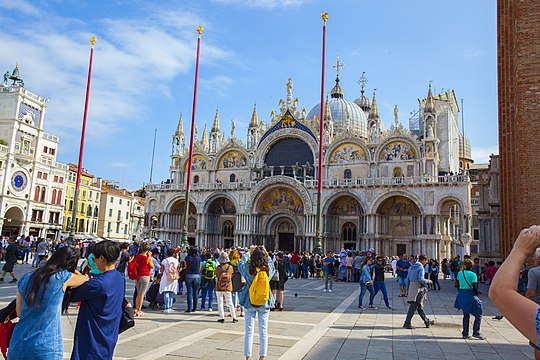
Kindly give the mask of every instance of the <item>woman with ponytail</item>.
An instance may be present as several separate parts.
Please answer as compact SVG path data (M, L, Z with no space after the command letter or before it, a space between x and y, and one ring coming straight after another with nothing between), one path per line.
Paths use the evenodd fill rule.
M77 265L78 257L77 250L67 246L57 250L45 264L34 272L24 275L19 281L16 296L16 311L20 319L11 338L7 360L45 359L50 360L63 359L63 348L61 324L61 305L67 287L79 286L88 280L88 276L83 276L75 270Z

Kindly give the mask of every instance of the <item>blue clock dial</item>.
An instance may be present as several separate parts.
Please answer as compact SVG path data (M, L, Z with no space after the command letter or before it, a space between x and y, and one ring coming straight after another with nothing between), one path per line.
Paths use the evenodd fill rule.
M25 174L19 171L15 173L14 173L12 177L12 187L16 190L20 191L24 189L26 187L27 183L27 179Z

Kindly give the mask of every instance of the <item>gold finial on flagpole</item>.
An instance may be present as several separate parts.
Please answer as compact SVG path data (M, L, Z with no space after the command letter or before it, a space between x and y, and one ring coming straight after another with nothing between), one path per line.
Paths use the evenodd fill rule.
M325 25L328 19L328 13L325 12L324 14L323 12L321 16L324 22Z
M93 36L91 37L90 38L90 42L93 48L93 46L94 46L96 42L96 38Z
M198 35L200 38L203 31L203 27L202 26L198 26L197 29Z

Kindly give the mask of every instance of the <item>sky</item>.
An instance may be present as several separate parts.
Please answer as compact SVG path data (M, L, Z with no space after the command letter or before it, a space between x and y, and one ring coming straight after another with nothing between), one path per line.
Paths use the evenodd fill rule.
M236 137L244 141L255 102L260 120L269 121L271 110L278 110L278 101L285 96L288 77L293 80L293 94L308 111L318 103L320 96L322 23L321 12L328 12L327 41L326 92L333 88L335 75L332 65L338 55L344 64L340 76L345 98L352 101L361 95L358 80L365 70L367 79L366 92L369 98L375 88L382 120L388 125L392 124L394 104L399 105L401 121L407 126L410 113L418 110L418 98L425 98L430 80L436 92L454 89L459 101L464 100L465 131L472 144L472 156L476 163L488 163L490 153L497 153L497 102L496 5L494 1L366 0L174 0L165 1L117 0L82 1L73 0L0 0L0 72L11 71L17 62L26 88L49 99L44 126L46 132L61 136L57 161L76 164L81 132L91 36L96 39L83 167L96 176L116 182L133 191L149 181L154 133L157 128L153 182L158 183L168 178L172 139L181 113L184 120L184 130L188 135L192 109L197 33L197 25L203 26L196 121L200 136L205 125L210 129L217 109L223 131L229 137L232 118L236 123Z

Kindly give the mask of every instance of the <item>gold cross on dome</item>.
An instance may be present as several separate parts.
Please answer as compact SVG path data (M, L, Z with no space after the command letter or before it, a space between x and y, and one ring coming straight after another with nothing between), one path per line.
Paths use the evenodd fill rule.
M343 68L345 64L342 62L339 56L338 55L334 64L333 63L333 68L336 72L336 75L339 76L341 71Z

